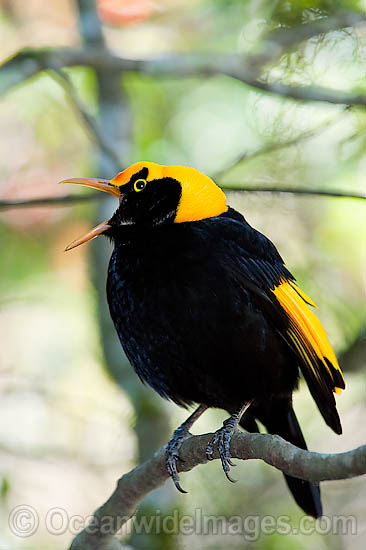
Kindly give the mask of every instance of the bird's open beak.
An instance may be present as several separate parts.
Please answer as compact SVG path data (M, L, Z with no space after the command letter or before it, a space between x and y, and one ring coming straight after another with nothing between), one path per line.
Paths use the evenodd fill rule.
M111 184L108 180L97 178L69 178L71 179L66 179L59 182L60 184L69 183L83 185L92 188L100 190L108 193L120 199L120 193L119 188Z
M102 179L98 178L73 178L67 179L58 183L69 183L82 185L103 191L108 193L120 199L120 192L118 187L114 186L107 180ZM95 238L106 231L111 228L111 226L108 221L105 221L100 224L92 229L85 235L74 241L65 248L65 252L66 251L70 250Z

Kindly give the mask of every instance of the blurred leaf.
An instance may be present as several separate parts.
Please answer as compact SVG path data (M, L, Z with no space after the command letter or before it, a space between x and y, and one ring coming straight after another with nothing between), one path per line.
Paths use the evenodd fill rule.
M1 481L0 490L0 494L1 498L3 501L6 500L7 497L11 488L10 482L9 481L7 477L3 476Z

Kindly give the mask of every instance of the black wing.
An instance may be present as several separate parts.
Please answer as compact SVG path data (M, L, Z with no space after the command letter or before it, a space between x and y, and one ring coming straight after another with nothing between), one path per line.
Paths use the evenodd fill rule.
M327 424L337 433L341 433L341 426L336 408L333 392L339 393L345 386L343 375L323 326L308 306L317 306L295 285L295 279L285 266L283 260L272 242L261 233L250 226L242 216L230 208L228 212L216 219L217 242L227 249L223 257L236 258L236 268L238 272L238 280L246 282L246 286L256 295L262 308L280 335L295 352L299 360L299 365L313 397Z

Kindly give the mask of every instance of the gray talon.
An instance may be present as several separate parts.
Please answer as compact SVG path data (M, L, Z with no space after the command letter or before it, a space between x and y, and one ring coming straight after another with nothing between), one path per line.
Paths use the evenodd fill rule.
M206 449L206 456L208 460L212 460L215 446L217 446L223 469L226 476L229 481L236 482L229 475L231 467L236 466L231 459L230 444L232 435L236 430L236 425L229 421L225 421L223 427L216 431L208 445Z
M249 408L253 401L253 399L243 404L243 406L224 422L222 428L216 431L213 436L206 449L206 455L208 460L212 460L214 448L217 444L217 446L223 469L228 480L235 483L238 480L233 480L229 475L231 467L235 466L231 459L232 458L230 450L230 446L232 435L237 431L238 425L245 411Z
M166 465L168 472L172 479L176 487L181 493L187 493L181 486L179 482L179 476L177 470L177 461L185 462L179 455L179 450L184 440L190 437L191 435L188 431L186 432L178 428L174 433L167 445L166 452Z
M243 406L224 422L222 428L216 431L213 436L206 449L206 456L208 460L212 460L215 446L217 446L223 469L229 481L236 482L229 475L230 469L235 466L231 459L230 444L233 433L237 430L238 424L242 416L254 400L249 400ZM166 467L177 489L183 493L187 492L180 486L177 468L177 461L185 462L179 455L179 450L184 440L191 436L189 429L193 424L207 408L207 405L201 404L181 426L177 428L168 443L166 449Z
M179 481L179 476L177 470L177 461L184 462L184 461L179 455L179 450L184 440L188 438L192 435L189 431L190 428L193 424L207 408L207 406L201 404L190 416L186 421L181 424L174 432L166 447L166 466L169 474L178 490L182 493L186 493L187 492L181 488Z

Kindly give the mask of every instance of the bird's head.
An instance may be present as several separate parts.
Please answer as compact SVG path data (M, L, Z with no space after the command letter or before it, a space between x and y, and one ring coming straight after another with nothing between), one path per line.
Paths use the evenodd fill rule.
M70 244L65 250L69 250L94 238L104 232L112 233L125 226L137 226L147 228L164 224L190 222L196 221L220 215L227 210L226 197L220 188L207 176L192 168L180 166L164 166L149 162L138 162L118 174L111 181L95 178L76 178L64 180L60 183L72 183L84 185L109 193L119 199L119 206L110 220L101 223L84 236Z

